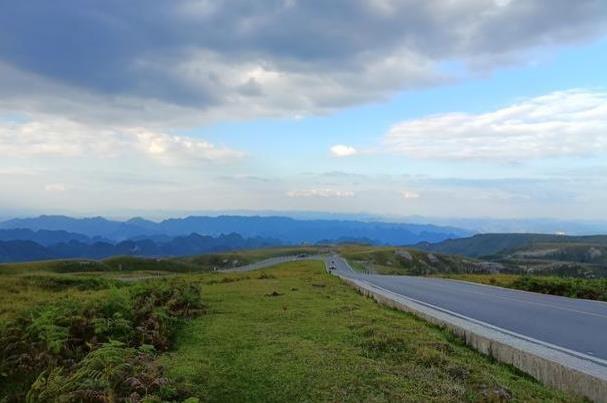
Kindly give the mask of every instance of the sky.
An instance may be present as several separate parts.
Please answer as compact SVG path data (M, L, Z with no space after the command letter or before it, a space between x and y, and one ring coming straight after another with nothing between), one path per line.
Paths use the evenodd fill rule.
M76 215L153 216L202 211L318 211L393 216L601 219L607 218L607 3L603 0L321 0L212 1L208 0L57 1L34 0L25 2L0 2L0 214L58 213Z

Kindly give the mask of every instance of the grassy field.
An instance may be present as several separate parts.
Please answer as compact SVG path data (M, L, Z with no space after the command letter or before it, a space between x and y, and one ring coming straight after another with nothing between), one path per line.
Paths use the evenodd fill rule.
M214 253L188 257L160 258L151 258L124 256L113 257L101 260L73 259L0 264L0 276L6 275L43 272L58 273L93 273L97 274L110 272L119 273L141 272L194 273L209 272L215 269L228 269L252 263L273 257L306 254L326 253L328 248L320 246L312 246L308 247L285 247L249 250L220 253Z
M302 254L310 254L325 253L329 250L326 247L306 246L300 247L284 247L252 250L224 253L210 254L178 259L182 261L211 269L214 267L222 269L240 266L252 263L274 257L286 256Z
M325 273L321 262L299 261L260 271L235 274L214 273L184 274L148 279L150 272L144 271L66 273L46 272L38 267L15 274L5 273L0 284L0 401L68 401L182 401L188 397L202 401L554 401L577 401L574 397L548 389L510 367L499 364L469 349L453 336L410 315L380 306ZM141 279L118 280L122 274L141 273Z
M169 376L203 401L217 402L348 401L575 401L573 397L548 389L510 367L496 363L468 348L448 333L402 312L385 308L360 295L337 279L326 274L320 262L294 262L258 272L224 275L205 275L194 280L201 282L207 313L189 323L178 334L175 350L163 356L162 362Z
M117 290L129 286L129 282L118 281L120 274L108 273L78 273L62 274L37 270L33 272L27 271L17 274L6 274L0 277L0 324L9 320L15 319L20 314L30 309L52 303L72 300L82 302L108 299L113 289ZM140 273L147 276L150 272Z
M607 279L586 279L565 277L545 276L534 276L502 274L489 275L485 274L446 274L439 277L473 282L503 287L567 297L589 299L594 300L607 301Z

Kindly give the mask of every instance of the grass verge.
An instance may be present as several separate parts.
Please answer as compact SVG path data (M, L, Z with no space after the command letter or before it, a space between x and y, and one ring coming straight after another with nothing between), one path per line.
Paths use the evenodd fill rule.
M586 279L562 277L500 274L493 275L481 274L450 274L441 276L441 277L504 287L553 295L594 300L607 301L607 279Z
M162 357L168 376L189 387L192 395L209 402L359 401L372 402L397 401L578 401L573 397L547 388L511 367L497 363L469 348L451 334L403 312L389 309L361 296L337 279L326 274L321 262L301 262L290 263L259 272L197 277L203 284L207 314L188 323L178 334L175 351Z

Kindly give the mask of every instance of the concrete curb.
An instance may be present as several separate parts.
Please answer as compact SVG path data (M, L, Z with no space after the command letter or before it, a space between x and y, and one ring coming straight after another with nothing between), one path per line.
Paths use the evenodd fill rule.
M561 349L556 349L542 342L509 332L481 322L473 320L403 296L373 285L362 280L351 279L338 274L342 281L356 289L363 295L371 297L381 304L403 311L409 312L429 322L447 329L463 339L471 347L504 363L510 364L545 384L554 388L586 397L598 403L607 403L607 367L599 363L590 361L568 353Z

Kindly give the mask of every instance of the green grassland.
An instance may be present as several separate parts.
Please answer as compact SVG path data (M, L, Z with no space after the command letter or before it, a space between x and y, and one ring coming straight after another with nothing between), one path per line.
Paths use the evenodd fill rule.
M162 258L148 258L124 256L119 256L101 260L73 259L0 264L0 276L8 274L22 274L28 272L75 273L120 273L143 272L178 273L193 273L208 272L218 269L228 269L252 263L274 257L307 254L325 253L329 250L325 247L311 247L287 247L260 249L208 254L190 257Z
M7 321L14 319L21 313L38 306L42 306L46 304L68 300L86 301L101 300L108 297L111 286L120 287L124 284L97 276L82 276L60 275L52 273L40 273L36 274L4 275L0 277L0 326Z
M329 248L322 246L303 246L301 247L285 247L262 249L223 253L202 255L194 257L179 259L185 262L207 268L208 271L213 268L222 269L227 269L252 263L273 257L288 256L303 254L310 255L328 252Z
M543 293L589 299L606 300L606 279L600 274L602 269L594 264L546 260L546 252L555 246L539 242L535 247L507 258L501 257L493 261L485 261L472 258L429 252L408 248L354 245L312 246L273 248L222 253L179 258L157 258L115 257L99 261L89 260L64 260L0 265L0 279L6 280L0 289L4 291L0 298L0 302L14 299L17 303L7 307L0 307L0 321L22 304L30 305L46 301L54 296L40 290L30 295L20 290L30 286L22 279L16 285L14 275L43 275L47 276L71 273L83 278L101 275L106 279L136 281L195 273L204 273L228 269L252 263L272 257L303 254L310 255L336 252L346 258L355 270L368 273L394 275L418 275L443 276ZM594 257L602 252L596 248L591 250ZM573 259L573 255L567 254L567 259Z
M244 273L171 273L169 277L149 278L149 271L124 266L119 273L112 271L57 272L39 266L1 275L0 289L0 401L102 401L231 401L577 401L575 397L551 390L508 366L498 364L467 347L449 333L407 314L380 306L327 274L320 261L298 261L259 271ZM121 275L130 273L142 274L125 281Z
M536 276L504 274L442 274L440 277L473 282L490 285L561 296L594 300L607 301L607 279L589 279L551 276Z
M286 264L259 272L201 277L207 314L189 322L177 337L175 351L163 356L162 362L171 378L188 387L192 395L204 401L218 402L347 401L575 401L574 397L550 390L510 367L496 363L472 350L448 333L408 314L383 307L360 295L336 278L326 274L321 262L303 261Z

